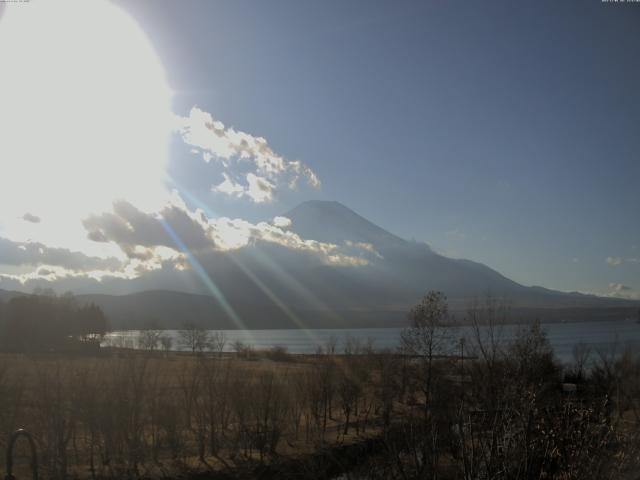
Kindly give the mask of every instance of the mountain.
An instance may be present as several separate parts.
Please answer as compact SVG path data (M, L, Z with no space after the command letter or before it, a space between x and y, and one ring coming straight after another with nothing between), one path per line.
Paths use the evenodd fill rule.
M4 290L0 289L0 302L5 302L9 300L14 297L19 296L25 295L24 293L16 291L12 291Z
M382 253L397 248L406 248L409 243L374 224L342 204L334 201L306 201L283 215L292 221L291 230L297 233L302 237L335 244L341 244L347 241L372 244ZM423 244L421 248L430 251L427 245Z
M359 282L368 289L377 284L384 284L388 289L383 294L387 302L403 305L412 304L425 290L436 289L446 293L452 303L465 304L469 299L489 293L496 296L509 298L515 306L532 308L585 307L608 305L620 305L619 300L579 294L570 294L537 287L524 287L483 264L464 259L452 259L436 253L424 243L410 242L394 235L367 220L338 202L310 201L298 206L284 215L291 220L290 229L303 237L340 244L347 240L370 243L382 258L373 258L369 268L349 273L356 276L360 273Z
M186 321L213 328L326 328L405 325L408 310L427 290L436 289L444 292L454 313L461 315L473 298L490 294L508 299L516 316L525 319L539 318L544 321L622 318L634 315L639 303L626 300L554 291L539 287L526 287L511 280L485 265L468 260L452 259L438 254L425 244L405 240L379 227L338 202L310 201L301 204L283 215L290 220L289 231L301 237L346 248L354 246L367 254L367 265L322 264L311 253L269 242L259 241L240 249L199 259L208 280L204 282L191 271L173 273L169 284L166 276L154 283L152 274L145 279L135 280L129 287L134 293L123 295L88 294L78 296L80 302L99 304L117 329L138 328L154 325L163 328L180 328ZM0 298L6 300L18 292L0 292ZM178 291L165 285L184 285L184 291Z

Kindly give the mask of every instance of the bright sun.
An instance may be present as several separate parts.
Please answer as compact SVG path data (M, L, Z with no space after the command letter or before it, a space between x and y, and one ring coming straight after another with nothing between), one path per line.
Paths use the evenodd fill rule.
M144 209L154 209L166 194L163 184L171 125L171 92L167 85L163 68L147 37L134 20L119 8L103 0L34 0L30 2L11 5L0 20L0 206L1 217L21 216L27 211L42 218L58 222L59 232L67 225L77 225L87 213L107 210L114 199L123 197ZM53 243L63 243L62 232Z

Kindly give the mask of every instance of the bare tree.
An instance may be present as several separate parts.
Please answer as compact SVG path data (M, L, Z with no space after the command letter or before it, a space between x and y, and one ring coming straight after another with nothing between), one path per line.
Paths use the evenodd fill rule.
M338 341L337 337L333 335L330 335L326 340L324 344L324 353L328 355L334 355L336 352Z
M226 334L222 331L216 331L211 334L210 340L210 344L211 350L219 355L223 353L225 346L227 343L227 339Z
M425 412L428 408L429 400L433 378L433 366L435 357L447 353L451 346L451 334L445 327L449 326L449 314L445 296L442 292L430 291L422 298L420 302L411 309L409 316L412 324L402 332L401 339L403 350L409 354L418 358L422 368L422 387L425 403Z
M162 333L160 330L150 329L146 329L141 331L140 332L137 341L139 348L145 350L152 352L159 348L162 337Z
M245 343L239 340L235 340L232 345L232 349L236 352L237 357L247 360L252 360L256 358L253 346Z
M211 336L209 331L200 326L190 323L186 323L183 329L179 331L179 343L181 347L194 353L201 353L210 348L211 342Z
M252 387L252 394L253 400L250 404L251 426L250 434L252 443L257 449L260 456L260 461L264 460L266 454L274 455L280 439L286 428L286 421L289 411L290 400L286 390L288 386L286 374L281 378L277 378L273 372L266 372L256 379Z
M338 370L337 387L338 396L344 417L344 423L343 436L348 434L352 413L355 407L355 404L361 393L361 386L350 368L346 367Z
M471 335L472 347L475 351L489 368L499 362L504 352L505 340L504 330L508 320L510 310L509 305L506 300L495 297L488 294L481 303L478 299L474 300L467 310L467 320L471 327Z
M586 372L586 368L588 365L592 352L591 347L583 342L578 342L573 346L572 351L572 355L575 369L575 373L576 379L581 380L585 378Z
M173 346L173 337L172 337L168 335L162 335L160 338L160 343L162 348L165 353L170 352Z

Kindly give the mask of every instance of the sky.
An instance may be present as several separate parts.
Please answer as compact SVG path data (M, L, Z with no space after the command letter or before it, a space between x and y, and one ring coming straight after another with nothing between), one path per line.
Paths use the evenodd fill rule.
M215 232L234 231L217 244L243 244L252 234L264 238L280 228L272 219L307 199L337 200L382 227L402 237L426 243L447 256L482 262L520 283L564 290L640 297L640 29L640 3L603 3L598 0L515 2L408 1L298 2L141 0L88 7L56 8L59 19L33 29L25 45L9 26L42 1L33 0L0 17L0 69L15 72L0 97L1 124L14 140L0 150L5 177L0 234L13 256L84 256L96 271L116 273L124 263L132 275L164 260L183 261L169 246L133 241L112 225L135 214L148 226L142 212L170 212ZM23 280L43 266L70 269L70 261L13 261L2 267L0 272ZM85 182L68 203L58 197L62 183L49 180L72 175L79 167L87 177L99 175L103 182ZM129 203L111 212L109 193L114 182ZM45 229L46 218L55 218L70 228ZM28 177L33 193L25 196L22 182ZM154 179L158 192L150 194L149 177ZM29 160L64 156L68 161ZM25 55L33 69L22 71ZM75 36L56 42L69 29ZM137 159L163 157L148 164ZM297 246L308 240L289 237ZM60 139L72 130L73 141ZM25 211L7 211L16 204ZM40 58L53 59L43 67Z

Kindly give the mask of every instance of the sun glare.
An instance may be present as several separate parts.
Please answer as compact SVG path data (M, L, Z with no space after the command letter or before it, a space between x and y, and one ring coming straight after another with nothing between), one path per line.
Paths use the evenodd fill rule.
M160 61L144 32L124 11L104 0L66 0L52 1L34 0L28 3L10 5L0 20L0 132L0 161L3 167L0 182L0 200L3 212L22 216L27 211L43 219L57 222L56 233L64 235L64 225L77 226L86 214L109 209L113 199L123 198L135 203L141 209L153 209L166 198L163 180L168 154L168 144L171 126L171 96ZM52 242L69 244L68 238L55 238Z

